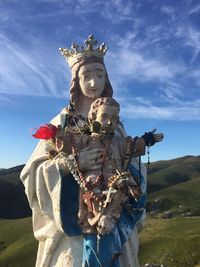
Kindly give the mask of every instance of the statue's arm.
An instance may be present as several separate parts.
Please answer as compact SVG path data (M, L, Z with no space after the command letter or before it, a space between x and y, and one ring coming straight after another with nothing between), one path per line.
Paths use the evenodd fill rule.
M133 156L135 157L145 155L145 148L148 147L152 146L156 143L162 141L164 137L165 136L161 133L156 134L154 129L152 132L147 132L141 137L137 137L133 138L133 147L134 145Z

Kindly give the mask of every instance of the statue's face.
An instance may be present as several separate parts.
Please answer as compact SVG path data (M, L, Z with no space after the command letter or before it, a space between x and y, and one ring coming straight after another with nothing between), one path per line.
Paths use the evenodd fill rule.
M119 116L119 110L117 107L111 106L105 104L98 106L98 110L96 116L96 121L97 121L101 123L101 129L106 132L114 132L118 124Z
M78 74L79 78L79 82L81 90L84 96L95 99L101 96L104 90L105 84L105 78L106 74L105 69L103 64L99 63L91 63L81 66Z

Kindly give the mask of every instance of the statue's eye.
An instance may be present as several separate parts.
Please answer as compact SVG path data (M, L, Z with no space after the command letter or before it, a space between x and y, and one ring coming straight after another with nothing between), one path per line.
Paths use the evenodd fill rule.
M103 78L103 72L99 70L95 72L97 73L96 74L98 78Z
M88 74L84 74L84 79L88 79L89 77L89 75Z
M106 119L107 118L107 114L105 113L104 112L101 116L102 119Z

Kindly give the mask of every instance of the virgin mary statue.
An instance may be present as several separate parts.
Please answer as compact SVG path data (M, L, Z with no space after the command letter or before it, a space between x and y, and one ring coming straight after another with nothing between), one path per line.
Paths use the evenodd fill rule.
M36 264L36 267L103 267L139 267L138 256L138 228L141 224L145 215L146 183L146 171L143 165L139 163L138 159L133 157L129 165L129 170L131 174L139 179L141 194L138 201L131 200L123 206L121 214L112 232L103 236L83 234L78 224L79 196L79 186L68 167L68 158L71 156L64 153L60 153L52 156L52 146L51 142L45 140L41 140L21 173L21 179L24 184L29 203L32 210L33 228L34 236L39 242ZM91 104L99 97L112 97L113 91L106 69L104 62L104 57L107 49L104 43L97 47L97 42L91 34L80 49L77 44L72 44L72 51L62 47L60 51L68 63L71 69L72 77L69 92L70 103L55 117L51 120L50 124L64 128L68 124L79 130L84 127ZM95 148L88 150L87 147L79 151L79 168L83 171L99 169L104 159L101 155L104 149L100 150ZM121 122L119 122L115 134L119 136L125 136L126 134Z

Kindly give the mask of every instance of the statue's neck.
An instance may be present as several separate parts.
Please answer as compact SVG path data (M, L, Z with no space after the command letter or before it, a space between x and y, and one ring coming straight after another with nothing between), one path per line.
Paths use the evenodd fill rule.
M78 114L79 114L86 118L87 116L88 118L88 113L90 109L91 104L96 100L94 98L84 97L86 96L81 96L80 99L77 109Z

